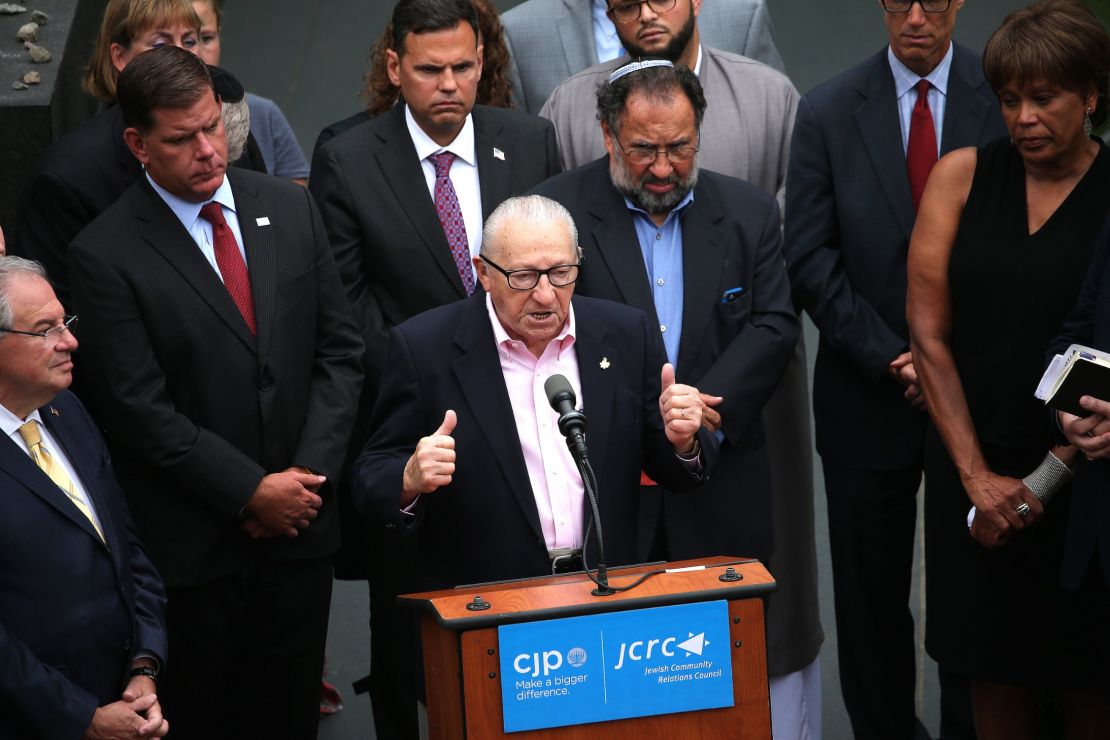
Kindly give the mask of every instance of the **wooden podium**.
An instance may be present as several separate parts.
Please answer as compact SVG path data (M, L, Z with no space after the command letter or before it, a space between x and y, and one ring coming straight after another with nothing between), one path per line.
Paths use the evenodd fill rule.
M428 721L431 740L507 738L579 739L596 737L680 740L686 738L770 740L771 734L763 602L761 598L775 588L773 579L761 563L725 557L714 557L680 562L610 569L609 580L614 587L628 584L650 570L694 568L652 576L631 591L600 597L590 594L595 584L583 573L480 585L401 596L401 602L420 606ZM644 717L505 734L503 730L498 626L575 616L716 600L728 601L734 707ZM469 610L476 597L489 604L487 609ZM726 568L730 567L742 578L727 581Z

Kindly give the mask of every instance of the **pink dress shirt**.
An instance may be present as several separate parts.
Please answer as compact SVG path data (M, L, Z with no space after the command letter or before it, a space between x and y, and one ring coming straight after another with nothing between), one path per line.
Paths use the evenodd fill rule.
M567 320L562 332L549 343L541 357L536 358L522 341L511 339L497 317L491 299L487 294L486 303L496 342L498 355L514 416L520 443L537 507L542 530L548 549L582 547L584 485L558 426L558 415L549 405L544 388L545 381L553 374L562 374L568 379L582 408L581 384L575 349L575 324L573 307L569 307Z

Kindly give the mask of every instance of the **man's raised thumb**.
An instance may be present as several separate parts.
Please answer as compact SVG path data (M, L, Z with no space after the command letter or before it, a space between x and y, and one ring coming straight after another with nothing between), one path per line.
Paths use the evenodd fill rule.
M665 363L662 368L661 379L661 392L664 392L675 383L675 373L673 365L669 363Z
M440 435L451 435L457 423L457 418L455 412L452 410L446 410L443 421L437 430L433 432L433 436Z

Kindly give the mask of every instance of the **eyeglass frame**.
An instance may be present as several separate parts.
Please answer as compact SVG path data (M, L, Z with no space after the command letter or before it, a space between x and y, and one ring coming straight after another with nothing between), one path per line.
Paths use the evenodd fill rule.
M619 148L623 155L635 164L652 166L661 154L665 156L669 164L673 165L682 164L692 161L700 150L700 139L697 145L684 144L680 145L669 145L662 148L632 145L626 150L620 140L616 139ZM672 152L682 152L689 150L689 156L682 159L676 159L672 158ZM652 155L651 159L637 162L632 156L637 155L648 155L649 149Z
M0 328L0 333L7 333L25 336L39 337L43 339L44 345L47 349L53 349L61 339L63 334L67 332L73 333L72 329L77 323L79 317L76 314L64 317L63 323L41 332L33 332L18 330L10 328ZM52 346L49 342L51 336L56 337Z
M677 0L669 0L670 6L663 9L656 9L655 4L661 2L668 2L668 0L621 0L616 4L621 6L636 4L636 13L635 17L625 20L620 20L617 16L615 10L617 6L608 6L606 12L614 21L625 25L633 23L639 20L642 14L642 5L647 4L652 5L652 10L657 14L669 12L675 8L677 4Z
M930 14L942 14L947 12L951 9L952 0L947 0L946 6L941 10L930 10L926 8L924 0L911 0L905 10L892 10L887 7L887 0L879 0L885 12L893 14L908 14L912 9L912 5L916 2L921 6L922 12Z
M505 276L506 282L510 289L522 292L532 290L538 285L541 277L546 276L550 285L554 288L568 287L576 283L581 271L582 261L579 256L579 262L557 265L542 270L537 268L524 268L513 270L507 270L489 259L485 254L479 253L479 258ZM536 274L536 280L530 287L520 288L511 284L511 277L514 273L532 272ZM570 267L576 268L574 279L566 283L556 284L552 279L550 273L555 270Z

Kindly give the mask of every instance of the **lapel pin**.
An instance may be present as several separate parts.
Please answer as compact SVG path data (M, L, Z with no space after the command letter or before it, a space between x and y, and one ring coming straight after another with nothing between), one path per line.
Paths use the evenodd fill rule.
M50 407L50 412L54 415L58 417L60 417L60 413L55 407L51 406Z
M493 147L493 154L494 158L503 161L506 159L505 154L503 151L496 147Z
M270 225L270 221L268 217L260 217L256 219L256 225L259 227L268 226Z
M610 367L611 363L609 361L607 357L603 357L599 364L599 366L602 370L606 370Z

